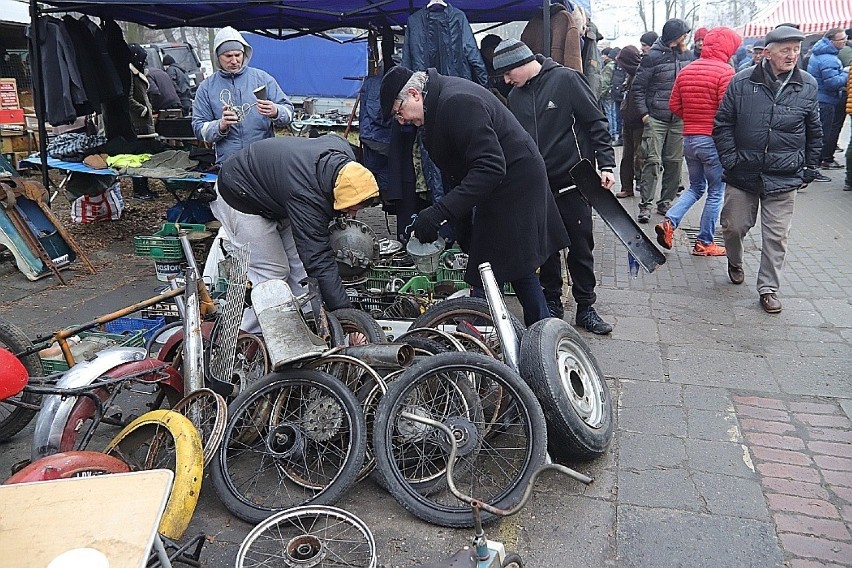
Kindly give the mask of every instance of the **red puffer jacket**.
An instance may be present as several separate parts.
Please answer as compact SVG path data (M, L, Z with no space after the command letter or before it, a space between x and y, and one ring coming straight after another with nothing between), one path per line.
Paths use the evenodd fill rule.
M715 115L729 82L734 74L734 69L728 62L742 42L741 38L734 30L724 27L718 27L709 31L705 37L700 59L689 64L678 74L670 98L669 105L672 112L684 120L684 135L703 135L712 136Z

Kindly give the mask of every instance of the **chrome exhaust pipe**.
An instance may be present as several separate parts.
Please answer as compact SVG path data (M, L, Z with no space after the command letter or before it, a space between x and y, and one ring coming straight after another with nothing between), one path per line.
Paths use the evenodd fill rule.
M501 345L504 362L515 371L519 372L520 339L517 335L511 321L509 312L505 304L502 293L495 279L490 263L486 262L478 266L486 299L490 310L496 333Z
M343 348L339 353L345 355L355 358L360 360L369 366L378 369L400 369L410 366L414 360L415 353L413 347L407 344L402 343L400 344L370 344L358 346L352 346Z
M184 385L184 396L204 387L204 365L203 342L198 288L199 282L197 272L190 267L186 272L186 280L184 296L184 330L183 353Z

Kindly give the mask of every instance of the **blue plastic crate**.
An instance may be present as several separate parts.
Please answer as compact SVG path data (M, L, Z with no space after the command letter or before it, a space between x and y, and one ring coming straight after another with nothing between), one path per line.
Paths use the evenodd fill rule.
M109 333L125 335L133 335L127 332L131 332L144 331L143 336L146 343L161 328L166 324L166 320L163 316L151 318L125 316L104 324L104 331Z

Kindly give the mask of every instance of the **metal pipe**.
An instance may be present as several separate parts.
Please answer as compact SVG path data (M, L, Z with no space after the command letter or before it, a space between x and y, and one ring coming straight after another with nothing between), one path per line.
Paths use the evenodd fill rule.
M199 299L198 294L198 275L191 269L187 269L184 300L185 304L184 329L183 356L184 382L184 396L204 387L204 360Z
M486 299L488 303L497 336L501 345L504 362L511 367L514 371L519 372L520 341L512 324L510 314L503 299L502 293L495 279L490 263L485 262L478 266Z
M387 369L398 369L407 367L414 361L414 350L409 344L370 344L366 345L345 347L338 353L353 357L374 368Z
M39 28L39 18L40 10L37 0L30 0L29 8L31 21L32 36L29 41L30 55L30 61L36 81L34 103L37 117L39 136L39 152L41 164L42 183L46 188L50 188L47 161L47 133L45 123L46 119L44 91L45 91L43 73L41 61L41 40ZM48 195L48 207L51 199Z

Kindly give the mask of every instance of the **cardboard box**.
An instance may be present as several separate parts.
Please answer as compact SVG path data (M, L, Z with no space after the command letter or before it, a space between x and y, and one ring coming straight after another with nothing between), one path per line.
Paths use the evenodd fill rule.
M23 109L0 109L0 124L20 124L24 126L25 122Z
M30 153L36 150L36 146L34 143L34 138L27 134L12 135L12 136L3 135L0 139L0 143L2 143L2 153L22 152L26 152Z

